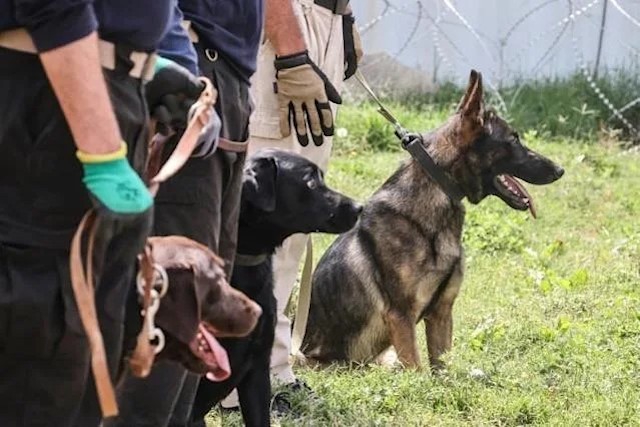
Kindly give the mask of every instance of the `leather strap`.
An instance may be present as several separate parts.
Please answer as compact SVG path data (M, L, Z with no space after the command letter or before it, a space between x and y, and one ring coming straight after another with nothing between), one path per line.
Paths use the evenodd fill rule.
M296 356L301 348L306 331L312 288L313 262L313 250L312 237L308 236L306 248L306 257L300 284L297 309L292 333L291 348L291 355Z
M19 51L24 53L37 54L38 52L32 38L26 29L22 28L0 31L0 46L9 49ZM128 74L132 77L139 79L150 80L153 74L156 55L151 53L136 51L130 51L129 58L133 65ZM110 42L103 40L99 40L99 49L100 61L103 68L110 70L115 70L116 66L116 45Z
M204 77L198 79L205 84L205 88L202 92L198 101L194 104L195 112L184 133L169 158L159 171L149 182L149 189L154 197L158 190L160 184L164 182L176 173L189 159L195 148L200 134L209 121L208 109L215 104L217 97L217 92L210 80Z
M445 192L452 202L460 202L465 196L459 186L447 175L445 171L438 166L428 152L423 143L428 144L427 140L414 134L410 134L398 121L384 105L375 93L360 70L356 70L354 75L373 100L379 107L378 112L388 121L394 126L395 134L401 141L402 148L410 153L412 157L422 168L440 187Z
M96 312L92 265L94 240L98 222L95 210L90 210L82 219L76 231L72 241L70 259L71 280L78 311L90 345L92 370L103 417L111 417L119 414L113 386L109 373L103 339ZM172 154L157 174L150 181L150 192L155 195L160 184L176 173L186 162L195 148L200 133L209 120L208 110L216 101L217 93L208 79L201 77L205 87L196 104L196 111L187 128ZM133 372L145 376L149 372L154 359L154 353L148 340L148 324L147 319L151 297L151 287L153 283L153 263L149 246L141 257L141 266L145 280L145 290L143 300L144 321L131 362ZM88 240L86 261L82 260L81 240L86 233Z
M37 50L29 33L23 28L8 30L0 32L0 46L8 49L20 51L20 52L36 54Z
M235 255L234 265L246 267L254 267L262 264L268 260L270 256L269 254L249 255L239 254Z
M218 148L223 150L232 152L241 153L246 152L248 148L248 142L242 142L232 141L228 139L220 137L219 140Z
M95 212L91 209L82 219L76 231L71 244L70 265L71 280L78 311L89 342L91 357L92 370L96 386L99 403L104 417L110 417L118 414L118 409L112 382L109 373L103 339L98 320L96 311L92 268L93 244L98 221ZM85 232L89 232L86 262L82 261L81 248L81 240Z
M402 139L402 147L409 152L427 174L437 183L440 188L449 198L453 202L460 202L465 196L456 182L455 182L445 173L443 169L439 167L428 153L422 142L424 138L410 138L406 137Z
M145 282L142 307L143 325L141 330L137 338L136 346L132 355L129 360L129 365L133 375L140 378L143 378L149 375L155 358L155 352L149 341L149 326L148 317L150 313L149 308L151 304L151 293L154 273L152 251L150 244L147 244L143 253L139 257L139 265Z

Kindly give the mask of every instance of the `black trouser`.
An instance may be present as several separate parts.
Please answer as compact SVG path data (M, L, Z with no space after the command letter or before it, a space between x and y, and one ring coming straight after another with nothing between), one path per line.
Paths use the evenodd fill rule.
M190 159L180 172L162 185L156 198L154 229L156 235L183 235L205 244L226 261L225 269L228 277L231 272L236 251L237 233L242 176L245 154L219 150L208 159ZM183 367L172 362L161 362L154 367L148 378L142 380L127 376L118 389L119 417L106 423L105 427L147 427L186 426L199 380L199 376L188 373ZM212 62L201 55L200 67L204 75L210 78L218 90L217 110L222 120L221 136L232 141L246 141L248 137L248 124L251 108L249 97L249 85L238 77L235 71L222 59Z
M69 261L70 238L81 217L91 205L81 180L83 172L75 156L75 145L63 115L37 56L0 48L0 201L0 354L0 426L67 426L90 427L99 425L101 416L90 372L89 350L70 284ZM142 247L150 226L151 212L133 223L102 218L96 242L96 267L100 273L96 281L96 304L111 372L113 376L120 360L125 298L130 286L136 256ZM118 60L118 70L105 73L122 135L129 144L129 152L138 170L144 167L146 110L140 82L126 75L131 64Z

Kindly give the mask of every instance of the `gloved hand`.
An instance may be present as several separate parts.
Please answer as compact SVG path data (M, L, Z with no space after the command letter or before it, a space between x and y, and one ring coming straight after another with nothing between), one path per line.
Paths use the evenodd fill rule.
M187 124L187 115L193 103L197 100L205 86L198 78L185 68L170 60L162 57L158 57L155 66L154 76L145 86L145 94L148 107L151 115L157 122L157 128L160 133L168 135L172 130L178 132L185 129Z
M344 80L346 80L355 74L363 55L362 45L360 35L356 25L354 16L351 14L343 15L343 29L344 51L344 59L345 65Z
M274 87L278 97L280 118L280 127L282 136L287 138L291 133L291 122L293 121L298 141L303 146L308 146L308 139L306 127L308 123L315 146L320 146L323 142L323 135L332 137L334 130L333 117L329 101L339 104L343 102L338 92L326 76L308 56L308 51L292 55L277 57L274 62L276 70L276 83Z
M104 155L90 154L78 151L77 156L83 166L84 172L83 182L90 194L92 201L99 212L112 216L144 214L153 204L153 199L147 188L140 177L131 167L126 157L127 147L124 142L118 151Z

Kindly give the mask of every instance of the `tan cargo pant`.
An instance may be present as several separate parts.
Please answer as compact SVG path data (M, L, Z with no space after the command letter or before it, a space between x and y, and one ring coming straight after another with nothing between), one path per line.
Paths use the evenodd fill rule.
M280 133L277 96L273 91L275 72L273 64L275 54L270 42L266 41L259 50L257 71L252 81L252 93L255 104L255 109L250 122L250 133L249 154L263 148L277 148L287 150L301 155L317 164L322 170L327 171L332 144L332 137L324 137L324 143L319 147L310 142L307 147L302 147L298 142L293 129L290 137L282 138ZM271 373L275 380L284 383L291 383L295 381L290 355L291 343L291 322L284 313L297 279L301 260L309 236L300 234L288 238L274 256L274 294L277 301L277 324L271 358ZM314 4L312 0L293 0L294 8L300 24L311 59L319 66L339 91L341 90L344 71L344 51L342 29L342 17ZM238 406L235 390L223 403L224 407ZM338 106L333 105L334 118Z

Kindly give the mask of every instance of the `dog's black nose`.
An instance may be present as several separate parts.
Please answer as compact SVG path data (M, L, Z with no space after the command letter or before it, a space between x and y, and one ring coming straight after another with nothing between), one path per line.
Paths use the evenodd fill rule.
M555 169L555 175L556 179L558 179L563 176L565 171L562 167L558 166L556 166Z

